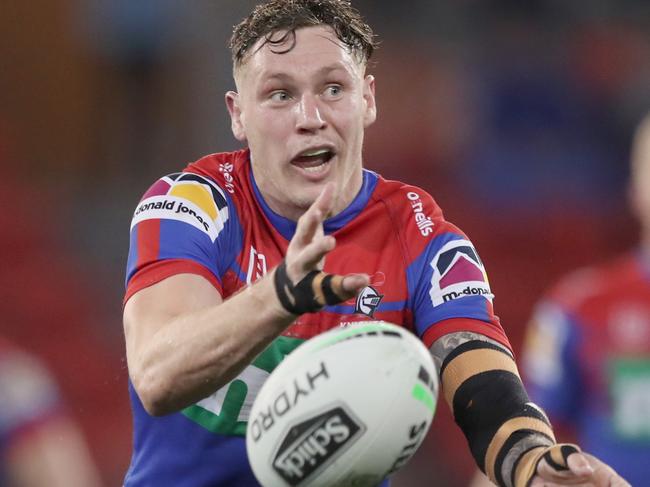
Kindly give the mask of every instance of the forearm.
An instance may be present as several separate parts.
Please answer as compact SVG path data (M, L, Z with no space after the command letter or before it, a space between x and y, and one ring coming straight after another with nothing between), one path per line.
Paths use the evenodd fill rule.
M155 308L153 301L160 301L161 292L173 301L175 293L173 288L183 280L201 279L196 276L175 276L159 284L170 289L143 290L134 296L125 309L125 327L127 338L127 354L131 379L146 409L153 414L164 414L181 409L209 395L234 378L277 336L296 318L282 308L276 296L271 273L258 282L226 300L204 306L205 300L198 297L197 302L186 305L192 310L183 313L162 317L162 322L152 324L128 323L134 320L153 319L145 313L129 312L135 309L150 310ZM144 329L155 328L150 335L136 336ZM189 283L195 290L197 283Z
M552 429L544 413L530 402L519 377L515 363L508 349L486 337L474 333L462 332L441 337L432 347L432 352L441 366L441 381L446 400L454 413L454 417L466 436L473 455L478 465L495 484L509 486L523 486L532 474L537 460L549 446L556 444Z

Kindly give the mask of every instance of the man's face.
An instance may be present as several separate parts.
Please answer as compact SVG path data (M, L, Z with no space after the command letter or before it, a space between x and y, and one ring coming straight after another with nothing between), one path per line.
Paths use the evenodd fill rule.
M328 26L300 28L296 32L295 45L289 52L281 53L292 45L292 37L288 35L286 45L276 45L257 43L235 74L239 93L227 92L226 100L232 120L233 133L238 140L246 141L250 148L254 175L261 192L273 210L289 218L296 219L311 205L327 182L334 182L336 186L333 213L340 212L351 202L360 188L362 181L362 148L364 129L375 121L374 78L365 75L365 68L344 46Z

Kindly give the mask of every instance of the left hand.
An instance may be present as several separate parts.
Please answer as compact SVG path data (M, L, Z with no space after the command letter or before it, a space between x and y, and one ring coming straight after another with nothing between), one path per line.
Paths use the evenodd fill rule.
M543 457L538 464L536 472L529 487L556 487L568 485L590 487L631 487L629 483L619 475L612 468L595 457L584 452L576 452L569 455L566 461L568 469L564 470L558 470L554 468Z

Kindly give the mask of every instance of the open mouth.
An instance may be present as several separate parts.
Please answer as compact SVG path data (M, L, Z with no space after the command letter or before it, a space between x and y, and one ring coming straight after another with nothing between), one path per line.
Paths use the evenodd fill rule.
M334 156L336 154L331 149L325 148L320 148L316 149L310 149L303 152L293 159L291 163L310 173L317 173L323 170Z

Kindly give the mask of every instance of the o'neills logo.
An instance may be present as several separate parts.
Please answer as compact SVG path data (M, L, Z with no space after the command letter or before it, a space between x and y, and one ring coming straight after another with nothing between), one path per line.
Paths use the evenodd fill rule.
M365 428L361 422L353 418L341 405L295 425L289 429L273 459L272 467L290 486L298 486L304 481L312 476L342 454L363 434Z
M412 207L416 224L422 235L427 236L433 232L434 223L431 218L425 215L423 203L419 194L411 191L407 193L407 197Z
M233 183L234 179L232 173L234 169L234 165L228 162L227 163L219 164L219 170L223 175L226 189L229 193L234 194L235 188Z

